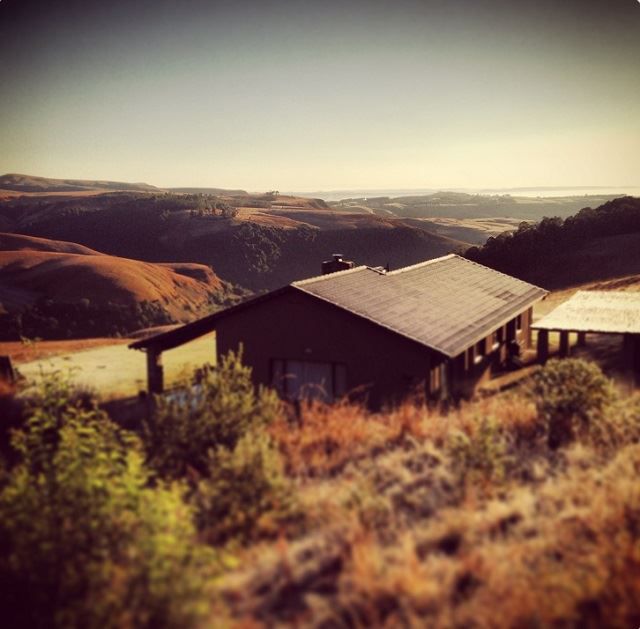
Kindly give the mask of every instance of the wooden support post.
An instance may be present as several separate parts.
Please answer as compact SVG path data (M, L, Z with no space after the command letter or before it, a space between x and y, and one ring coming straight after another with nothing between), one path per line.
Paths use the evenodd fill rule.
M149 347L146 352L147 360L147 372L148 394L158 394L163 392L164 385L163 378L162 352L152 347Z
M442 401L446 400L450 397L451 393L450 388L451 366L451 362L448 360L446 360L441 363L440 368L441 387L440 396Z
M531 348L532 342L532 331L531 327L533 319L533 307L530 307L526 312L522 314L524 330L525 330L523 341L523 348L527 349Z
M630 334L623 334L623 349L624 381L629 388L633 387L636 381L636 374L634 356L634 336Z
M537 343L537 357L539 363L544 364L547 362L549 354L549 331L544 329L538 330Z
M560 357L568 357L570 354L569 331L560 331L560 348L559 353Z
M586 332L578 332L577 342L578 346L582 347L587 345L587 336Z
M634 333L633 337L633 358L634 380L634 385L636 386L640 385L640 335Z
M15 371L12 364L10 356L6 355L2 355L0 358L0 380L4 380L10 383L14 383L16 380L16 376Z

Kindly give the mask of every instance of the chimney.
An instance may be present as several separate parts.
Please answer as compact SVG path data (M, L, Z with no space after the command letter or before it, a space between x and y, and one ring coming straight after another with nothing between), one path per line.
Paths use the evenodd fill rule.
M353 268L355 266L353 261L345 260L343 254L338 253L334 253L331 260L327 260L322 263L322 273L323 275L332 273Z

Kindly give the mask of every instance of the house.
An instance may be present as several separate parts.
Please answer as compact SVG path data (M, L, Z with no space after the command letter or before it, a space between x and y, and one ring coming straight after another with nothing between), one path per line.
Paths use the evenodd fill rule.
M162 390L161 353L215 329L219 355L243 346L243 362L252 367L254 382L276 387L283 396L292 399L313 395L330 401L352 392L363 396L372 408L399 399L420 386L429 397L470 397L478 383L490 377L491 373L505 364L516 347L529 348L531 337L532 305L547 295L545 290L453 254L393 271L361 266L300 281L160 335L133 343L130 347L147 351L150 391Z

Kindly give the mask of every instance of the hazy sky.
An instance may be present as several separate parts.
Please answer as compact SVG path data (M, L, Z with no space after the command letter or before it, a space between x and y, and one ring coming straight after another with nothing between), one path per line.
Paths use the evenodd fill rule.
M154 0L50 1L0 0L0 173L17 172L54 177L97 178L147 182L161 186L193 185L290 190L354 188L640 185L640 2L636 0L315 0Z

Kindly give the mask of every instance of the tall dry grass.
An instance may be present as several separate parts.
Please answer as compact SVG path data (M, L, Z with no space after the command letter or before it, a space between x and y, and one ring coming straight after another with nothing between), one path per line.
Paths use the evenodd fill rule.
M222 587L231 619L248 618L259 626L334 627L640 627L640 398L613 391L604 399L585 390L579 418L566 417L565 392L556 390L557 407L549 396L542 400L527 389L441 412L412 401L380 414L346 403L328 407L314 402L303 407L297 420L278 419L270 429L307 520L302 534L283 531L277 554L264 545L246 549L246 566ZM582 365L569 366L579 376ZM564 425L568 431L556 438Z

